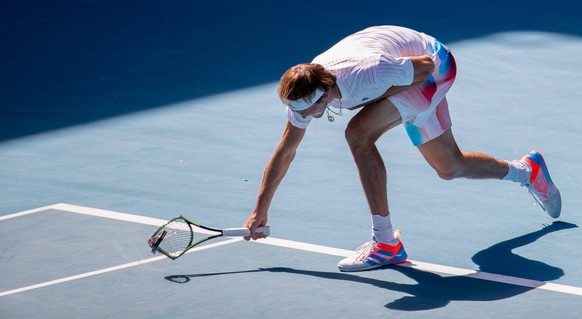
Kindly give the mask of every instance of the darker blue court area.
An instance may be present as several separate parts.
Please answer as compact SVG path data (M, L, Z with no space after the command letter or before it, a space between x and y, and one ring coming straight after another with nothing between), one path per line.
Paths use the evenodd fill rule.
M372 25L391 24L407 26L434 35L446 44L508 31L542 31L577 36L582 35L582 24L578 14L581 5L570 1L560 0L551 3L536 1L490 1L479 3L460 1L446 1L439 4L423 0L404 4L382 1L371 1L361 4L345 1L324 2L212 1L20 1L7 0L0 3L0 38L3 44L0 65L0 112L1 116L0 139L5 140L147 109L219 93L276 81L287 68L296 63L309 61L317 54L348 34Z

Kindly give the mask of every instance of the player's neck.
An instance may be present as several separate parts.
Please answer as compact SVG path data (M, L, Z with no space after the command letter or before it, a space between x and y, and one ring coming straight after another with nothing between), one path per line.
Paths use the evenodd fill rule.
M342 94L337 84L337 82L329 91L330 94L333 99L340 99L342 98Z

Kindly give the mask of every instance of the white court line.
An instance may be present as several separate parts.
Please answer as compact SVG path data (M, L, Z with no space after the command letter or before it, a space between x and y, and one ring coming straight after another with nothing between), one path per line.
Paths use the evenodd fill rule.
M57 205L48 205L50 206L46 206L33 209L21 212L8 215L0 216L0 221L4 220L23 216L44 211L51 209Z
M0 297L49 286L84 278L133 267L167 259L168 258L164 255L159 256L119 265L99 270L62 278L41 283L20 288L2 292L0 292ZM194 248L187 252L186 254L229 244L244 240L241 238L231 238L231 239Z
M484 280L562 293L582 296L582 288L580 287L558 284L490 273L448 266L409 260L410 261L400 266L409 267L424 271L457 276L464 276ZM104 210L61 203L10 215L3 216L0 220L8 219L51 209L59 210L88 215L156 226L163 224L165 220ZM16 293L48 286L118 270L158 261L166 258L164 255L91 272L59 279L8 291L0 292L0 297ZM256 243L264 244L335 256L346 257L352 254L351 250L340 249L336 248L269 237ZM190 252L211 248L241 241L241 237L195 248Z
M0 216L0 221L13 218L19 217L52 209L94 216L138 223L156 226L162 225L166 220L159 219L142 216L134 215L87 207L62 203L55 204L8 215Z
M70 204L63 203L59 203L8 215L0 216L0 221L32 214L41 212L52 209L70 212L80 214L112 219L123 221L155 226L158 227L167 222L167 220L136 215L117 212ZM212 232L200 229L196 232L207 234L212 234Z

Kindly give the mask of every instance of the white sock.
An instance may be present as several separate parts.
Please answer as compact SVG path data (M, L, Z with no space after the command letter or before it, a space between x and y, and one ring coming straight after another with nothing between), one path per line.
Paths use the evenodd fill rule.
M398 239L394 237L394 233L390 218L390 215L385 216L377 215L372 215L372 222L373 230L372 234L377 242L384 243L393 246L398 243Z
M509 166L509 170L507 175L502 179L510 181L517 182L523 185L528 183L531 173L531 168L529 164L523 161L513 160L515 161L506 161Z

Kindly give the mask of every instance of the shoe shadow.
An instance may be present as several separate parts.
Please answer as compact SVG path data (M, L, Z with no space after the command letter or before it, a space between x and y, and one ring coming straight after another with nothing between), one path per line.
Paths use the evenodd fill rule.
M554 232L578 227L577 225L561 221L557 221L539 230L498 243L490 247L478 252L472 257L472 261L479 266L480 271L504 275L543 281L548 281L558 279L564 275L563 270L540 261L528 259L514 253L513 250L520 247L528 245L548 234Z
M264 272L285 273L371 285L392 291L404 293L408 295L385 304L386 308L405 311L416 311L433 309L447 306L452 301L489 301L500 300L513 297L529 291L534 288L483 280L464 276L445 276L409 267L398 266L390 268L403 274L416 282L415 284L407 284L391 282L357 275L350 273L313 271L282 267L264 268L242 271L215 273L168 276L164 279L177 283L187 283L193 278L200 277ZM553 232L578 227L577 225L563 222L555 222L539 230L494 245L477 253L473 257L473 261L478 264L481 271L542 281L553 280L557 279L564 275L563 270L539 261L531 260L512 253L513 249L532 243L543 236Z

